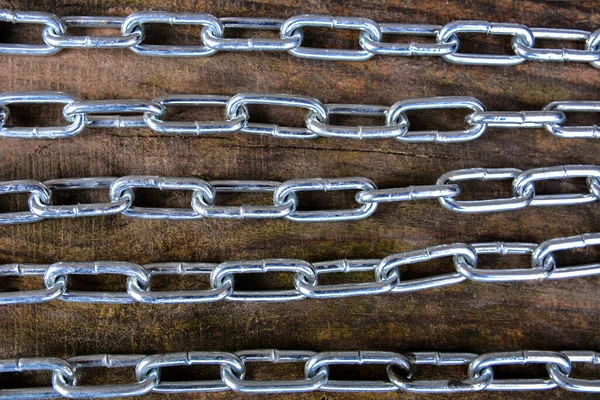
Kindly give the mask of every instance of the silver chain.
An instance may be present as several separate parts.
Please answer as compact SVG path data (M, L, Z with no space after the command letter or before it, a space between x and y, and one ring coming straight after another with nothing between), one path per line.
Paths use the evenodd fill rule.
M0 305L40 303L58 299L65 301L91 303L142 303L165 304L215 302L220 300L273 302L294 301L309 298L323 299L391 293L413 292L457 284L469 280L477 282L517 282L529 280L553 280L600 275L600 263L571 266L558 266L554 256L555 252L600 245L600 233L586 233L576 236L551 239L540 244L511 242L498 242L467 244L459 243L440 245L390 255L382 259L345 259L312 263L297 259L272 259L241 261L229 261L218 264L198 262L173 262L142 265L128 262L105 261L87 262L59 262L52 264L10 264L0 265L0 277L43 277L45 289L37 290L0 292ZM235 289L235 277L245 274L265 274L270 272L293 273L293 288L286 290L265 290L243 291ZM68 289L69 278L78 275L110 275L127 277L126 291L118 292L78 291ZM151 289L154 276L185 276L204 275L210 278L209 289L158 291ZM447 257L453 258L453 272L417 279L403 279L400 271L401 267ZM530 256L530 265L523 268L498 269L480 268L478 258L482 255L498 255L502 257ZM325 274L350 274L371 271L375 277L367 282L332 284L321 284L318 279Z
M327 60L362 61L377 55L406 56L439 56L452 63L472 65L516 65L528 60L586 62L600 69L600 29L593 32L572 29L532 28L517 23L493 23L485 21L455 21L444 25L393 23L378 23L366 18L310 14L297 15L287 19L235 17L218 18L210 14L185 12L136 12L124 18L104 16L78 16L60 17L54 14L43 12L0 10L0 20L17 24L39 24L44 26L42 37L44 44L24 44L8 43L0 44L0 54L33 55L53 55L65 48L128 48L140 55L167 57L198 57L209 56L221 51L285 51L299 58ZM199 45L153 45L144 43L146 24L188 25L201 27ZM358 31L360 50L348 49L315 48L303 46L304 29L310 27L324 27L335 29ZM459 35L463 33L478 33L488 35L512 36L512 46L510 55L494 54L461 54ZM277 31L280 37L272 38L225 38L225 31L236 29ZM69 34L69 28L107 28L120 31L118 35L108 36L76 36ZM576 43L582 45L580 49L568 48L535 48L535 39ZM407 43L385 42L382 37L387 36L421 36L433 40Z
M567 125L567 113L578 112L590 113L600 111L600 101L557 101L549 103L539 111L487 111L484 105L476 98L464 96L449 96L418 98L401 100L390 106L363 104L324 104L314 97L277 93L246 92L231 96L195 94L162 96L153 100L82 100L74 94L62 92L10 92L0 94L0 137L21 138L64 138L76 136L86 128L148 128L160 134L195 135L219 134L239 132L251 134L297 139L313 139L319 137L331 137L355 139L378 139L393 138L401 142L462 142L478 139L488 127L501 128L532 128L545 129L554 136L566 138L600 138L600 129L597 125L585 126ZM63 104L62 115L67 125L35 127L10 126L10 104ZM471 111L465 118L465 126L462 130L447 131L433 130L415 131L410 129L409 110L464 109ZM306 109L305 127L284 127L273 124L251 122L247 105L285 106ZM224 107L224 119L216 121L170 121L167 117L169 107ZM380 118L385 120L384 124L371 126L346 126L329 124L331 115L344 115Z
M0 182L0 194L29 193L28 210L0 213L0 225L36 222L46 219L102 216L118 214L135 218L181 220L196 220L206 218L245 219L262 219L283 218L298 222L325 222L363 219L373 214L380 203L400 202L436 199L447 209L459 213L475 213L508 211L533 206L557 206L576 205L595 202L600 198L600 166L590 165L567 165L563 166L536 168L524 171L512 168L474 168L452 171L441 175L435 184L384 189L378 189L372 181L364 177L294 179L283 182L250 180L228 180L206 181L199 178L147 176L103 177L57 179L43 182L28 179ZM310 191L321 191L326 192L356 190L355 200L358 206L353 208L316 210L307 211L299 209L298 193ZM191 205L187 208L151 207L134 206L134 190L139 188L188 191L192 192ZM461 188L459 183L465 181L492 181L509 179L512 183L512 193L506 197L480 200L460 200ZM54 204L53 192L72 189L83 190L105 189L108 193L109 201L102 203L63 205ZM269 205L247 205L235 206L217 205L218 192L234 192L245 193L260 192L273 193L273 203ZM587 190L583 192L554 194L536 194L535 183L539 181L559 180L585 177Z
M124 355L102 354L70 357L66 359L51 357L30 357L0 360L0 373L32 371L48 371L52 373L51 386L8 389L0 389L0 399L22 400L37 398L101 398L139 396L152 392L167 393L213 392L230 391L245 393L292 393L317 391L332 392L385 392L402 391L418 393L439 393L472 392L487 390L545 390L559 387L574 392L600 392L600 380L581 379L571 376L572 365L582 363L596 365L600 363L599 353L591 351L548 351L530 350L488 353L479 355L467 353L416 352L404 354L384 351L331 351L316 353L311 351L262 349L241 351L234 353L211 351L196 351L149 355ZM254 363L298 363L304 365L304 376L297 379L280 379L258 380L245 378L247 366ZM135 373L135 382L129 383L90 385L79 385L78 372L86 368L128 368ZM220 375L211 380L190 380L170 381L161 379L161 371L171 367L188 367L196 365L211 365L220 367ZM381 365L385 370L383 380L330 380L330 369L340 365L353 366ZM498 366L540 364L546 366L546 375L536 378L495 379L494 368ZM420 364L442 367L453 366L464 366L467 370L464 377L451 377L433 380L421 380L416 378Z

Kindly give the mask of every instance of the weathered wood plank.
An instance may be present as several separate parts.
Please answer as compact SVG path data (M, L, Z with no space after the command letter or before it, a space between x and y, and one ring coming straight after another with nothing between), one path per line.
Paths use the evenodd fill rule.
M477 352L523 349L600 349L598 330L600 279L588 278L570 281L521 284L467 284L420 293L283 304L242 304L222 303L192 306L97 306L59 303L3 308L0 320L0 356L37 355L62 356L93 353L147 353L193 350L235 350L257 348L331 350L350 349L470 351ZM554 100L598 100L599 71L586 64L526 64L505 68L453 66L440 59L377 57L362 63L306 61L283 54L221 54L205 59L165 59L140 57L128 51L71 50L49 58L3 57L0 72L0 90L66 90L87 99L150 98L169 93L204 93L233 94L243 91L270 91L312 95L325 102L391 104L402 98L439 95L467 95L477 97L491 110L535 110ZM403 144L391 140L366 142L327 139L296 141L241 135L195 138L157 136L148 130L89 130L74 140L48 141L0 140L0 180L141 174L202 177L208 179L287 179L301 177L366 176L382 187L433 183L443 172L464 167L509 167L526 168L574 163L598 163L596 141L559 140L540 130L489 130L480 140L457 145ZM566 208L529 209L511 213L479 215L454 215L434 202L381 206L374 216L361 222L332 224L297 224L285 221L228 221L168 222L135 220L117 217L48 222L0 228L0 262L116 259L142 263L164 261L216 261L273 257L294 257L312 260L383 257L393 252L458 241L538 241L600 229L596 204ZM0 6L14 9L45 10L62 15L126 15L137 10L205 11L220 16L257 16L286 17L305 12L363 16L382 22L393 21L443 23L457 19L478 19L524 23L530 26L562 27L595 30L600 24L595 2L334 1L281 2L245 1L222 2L129 0L39 1L4 1ZM290 110L271 110L256 108L258 118L276 118L278 123L297 122L300 114ZM389 395L332 395L321 393L268 398L385 399ZM421 123L431 127L456 125L462 117L460 113L445 113ZM326 44L333 46L351 46L356 34L344 31ZM198 30L182 29L168 39L195 42ZM561 398L565 392L523 393L521 399ZM202 395L150 395L149 399L206 398ZM288 276L260 279L264 285L285 283ZM473 196L487 196L491 190L473 184ZM573 188L571 181L554 185L552 189L567 191ZM12 199L0 199L0 208L17 206ZM502 399L503 393L486 393L477 398ZM209 398L234 399L238 395L224 392ZM486 38L477 36L476 47L487 49ZM158 40L168 29L157 28L152 38ZM503 185L497 185L492 194L508 193ZM168 287L181 287L182 281L172 280ZM269 368L259 368L259 376L267 376ZM319 44L322 38L312 35L308 38ZM41 119L55 114L42 110Z

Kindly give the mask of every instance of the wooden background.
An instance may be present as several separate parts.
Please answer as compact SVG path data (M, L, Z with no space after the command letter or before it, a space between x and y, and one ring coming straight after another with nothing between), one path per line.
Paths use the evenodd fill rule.
M67 304L63 302L2 308L0 316L0 356L66 356L99 353L153 353L194 350L233 351L258 348L307 349L318 351L371 349L404 352L424 350L486 352L525 349L600 349L598 277L567 281L502 284L465 283L453 287L410 294L277 304L240 304L226 303L164 306ZM84 99L149 98L172 93L234 94L245 91L268 91L310 95L326 102L389 104L408 97L443 95L469 95L479 99L491 110L536 110L553 100L598 100L599 71L586 64L531 62L508 68L454 66L438 58L377 57L360 63L299 60L284 53L223 53L203 59L145 58L126 50L67 50L52 58L2 57L0 91L31 90L62 90L77 93ZM285 180L289 178L366 176L383 188L415 184L432 184L444 171L472 167L515 167L523 169L573 163L596 164L599 144L592 140L560 140L541 130L489 130L477 141L455 145L405 144L391 140L359 141L324 139L300 141L237 134L199 138L158 136L149 130L88 130L73 140L0 140L0 180L142 174L227 179ZM300 224L284 220L168 222L129 219L121 216L44 222L0 228L0 262L43 262L110 259L143 263L165 261L214 261L279 257L295 257L314 261L341 258L381 258L391 253L444 243L500 240L535 241L599 230L596 204L571 207L526 209L516 212L479 215L455 215L433 201L382 205L371 218L359 222ZM305 12L368 17L380 22L415 22L443 24L460 18L524 23L530 26L596 29L600 24L595 2L485 1L251 1L56 0L1 0L0 6L13 9L52 11L59 15L127 15L138 10L203 11L219 16L287 17ZM149 41L197 43L198 28L152 26ZM302 111L257 107L252 109L253 120L300 125ZM355 47L355 32L337 32L325 39L326 30L306 29L307 41L324 46ZM429 113L415 124L432 128L460 126L464 111ZM469 50L506 51L507 39L465 34L464 44ZM57 108L40 107L30 111L15 107L16 122L31 123L59 120ZM568 393L557 390L549 392L509 394L499 392L448 396L452 398L561 398ZM385 399L393 395L317 393L268 397L275 399ZM301 196L304 208L349 204L343 195ZM186 194L145 192L149 199L139 204L185 204ZM473 197L508 195L507 184L479 185L466 185ZM300 373L296 367L271 366L252 367L251 376L266 378L273 372L290 378ZM234 392L208 395L147 395L147 399L238 399ZM452 268L446 259L406 271L406 279ZM86 377L87 383L133 379L132 372L119 370ZM250 280L259 287L289 286L289 275L273 275ZM101 284L115 289L123 287L123 280L75 278L72 287ZM521 367L498 370L497 376L544 375L543 368ZM376 378L384 375L382 367L357 374L357 369L334 369L332 374ZM2 196L1 210L23 209L27 196ZM598 251L561 253L560 262L591 260ZM41 31L18 27L2 39L35 38ZM569 192L583 187L575 180L548 185L547 191ZM6 280L0 288L35 288L42 283L30 280ZM12 376L0 378L4 387L16 387L25 380ZM182 280L163 280L162 288L183 288ZM217 370L198 368L192 376L216 376ZM421 377L446 372L427 368L418 372ZM90 201L87 194L68 197L72 201ZM465 369L449 369L455 377L464 376ZM49 376L34 374L41 385ZM525 265L526 257L507 260ZM200 288L201 279L184 286ZM586 398L584 394L569 394L570 398ZM598 370L589 369L589 376L598 376ZM405 393L402 398L425 398ZM205 114L215 117L222 112L218 110ZM188 112L174 117L191 118ZM168 378L179 372L165 371Z

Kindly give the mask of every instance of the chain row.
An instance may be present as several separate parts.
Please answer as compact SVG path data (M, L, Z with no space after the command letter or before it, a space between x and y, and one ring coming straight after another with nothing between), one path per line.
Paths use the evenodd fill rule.
M124 304L138 302L156 304L199 303L224 300L245 302L250 301L275 302L301 300L307 298L323 299L391 293L413 292L457 284L469 280L477 282L513 282L531 280L554 280L600 275L600 263L558 267L554 256L554 252L600 245L600 233L587 233L575 236L551 239L540 244L507 242L499 242L468 244L458 243L434 246L390 255L382 259L345 259L312 263L297 259L270 259L216 263L173 262L142 265L126 262L105 261L95 262L60 262L52 264L10 264L0 265L0 277L42 277L46 288L38 290L0 292L0 305L39 303L58 299L72 302ZM293 273L293 289L283 290L264 290L242 291L235 289L235 277L246 274L265 274L271 272ZM118 275L127 278L126 292L77 291L68 289L69 278L76 275ZM163 275L186 277L203 275L209 277L210 289L164 291L151 289L153 277ZM452 257L454 268L452 272L415 279L404 279L400 271L401 267L447 257ZM478 258L482 255L498 255L502 257L531 256L530 266L525 268L496 269L480 268ZM374 279L358 283L321 284L318 279L325 274L351 274L369 272L374 273Z
M475 168L451 171L439 177L436 184L385 189L378 189L372 181L364 177L294 179L283 182L270 181L232 180L206 181L198 178L146 176L72 178L51 180L44 182L33 180L17 180L0 182L0 194L29 193L28 210L0 213L0 224L15 224L35 222L47 219L101 216L120 214L135 218L182 220L194 220L206 218L237 219L264 219L283 218L298 222L325 222L363 219L373 214L380 203L398 202L437 199L443 207L458 213L477 213L515 210L531 206L556 206L575 205L596 202L600 197L600 166L590 165L568 165L562 166L537 168L524 171L512 168ZM358 207L343 209L305 210L299 209L298 193L321 191L326 192L356 190L355 200ZM138 188L188 191L192 192L191 207L182 208L134 206L134 190ZM460 181L493 181L509 179L512 183L512 196L480 200L461 200L457 198L461 193ZM58 190L81 190L107 189L110 201L103 203L56 205L52 194ZM250 193L254 192L273 193L273 205L253 205L229 206L216 204L218 192ZM569 179L585 177L587 190L582 193L536 194L535 183L541 181Z
M485 21L454 21L443 26L427 24L381 23L365 18L310 14L297 15L287 19L235 17L219 18L206 13L176 12L136 12L126 17L94 16L79 16L59 17L55 13L0 10L0 20L17 24L39 24L44 26L42 37L44 44L24 44L8 43L0 44L0 54L35 55L53 55L65 48L128 48L140 55L166 57L198 57L209 56L221 51L286 51L297 57L310 59L356 61L366 60L376 55L409 56L439 56L452 63L472 65L517 65L527 60L587 62L596 67L600 67L600 29L593 32L572 29L532 28L517 23L492 23ZM160 45L144 44L146 24L202 26L199 45ZM303 46L304 29L308 27L323 27L342 30L353 30L359 33L358 44L361 49L328 49ZM459 34L478 33L513 37L510 54L473 54L460 52ZM279 38L226 38L226 31L234 29L279 31ZM69 33L72 28L99 28L120 30L120 34L112 36L76 36ZM535 46L536 39L580 44L582 48L540 48ZM387 35L433 38L430 42L425 41L404 43L388 42L383 40Z
M485 390L547 390L559 387L570 391L600 393L600 380L583 379L570 376L574 364L600 364L599 354L592 351L565 351L561 352L532 350L486 353L480 355L468 353L417 352L404 354L384 351L332 351L317 353L311 351L260 349L233 353L214 351L197 351L149 355L122 355L102 354L72 357L67 359L48 357L34 357L0 360L0 373L34 371L48 371L52 373L51 386L10 389L0 389L0 399L18 400L38 398L102 398L140 396L150 392L169 393L215 392L230 390L243 393L292 393L317 391L334 392L385 392L402 391L418 393L440 393L473 392ZM281 379L259 380L246 378L247 365L257 363L298 363L304 365L304 376L298 379ZM131 368L135 373L136 380L131 383L92 385L79 385L77 372L86 368ZM385 380L330 380L330 369L340 365L351 366L380 365L385 368ZM175 381L162 379L161 372L169 367L189 367L196 365L211 365L220 367L220 376L211 380L185 380ZM516 366L528 364L540 364L546 367L546 376L535 378L518 377L511 379L495 379L494 368L501 366ZM466 377L423 380L413 378L422 364L440 367L463 366L467 367Z
M241 132L251 134L298 139L313 139L319 137L331 137L357 139L376 139L393 138L402 142L462 142L478 139L488 127L507 128L544 128L554 136L572 138L599 138L600 134L599 126L566 126L568 112L599 112L600 101L561 101L551 102L539 111L487 111L484 105L476 98L464 96L449 96L418 98L400 100L391 106L362 104L324 104L315 98L307 96L273 93L246 92L232 96L212 95L172 95L160 97L153 100L93 100L83 101L74 94L62 92L10 92L0 94L0 137L25 138L63 138L76 136L87 127L114 128L149 128L160 134L201 135ZM10 104L64 104L62 115L68 125L36 127L10 126ZM431 130L419 131L410 130L409 110L465 109L471 111L465 118L466 127L460 130L450 131ZM306 110L305 127L284 127L273 124L251 122L247 105L262 105L294 107ZM216 121L170 121L167 117L169 107L225 107L224 119ZM330 117L334 115L343 115L385 118L385 124L376 126L347 126L330 124Z

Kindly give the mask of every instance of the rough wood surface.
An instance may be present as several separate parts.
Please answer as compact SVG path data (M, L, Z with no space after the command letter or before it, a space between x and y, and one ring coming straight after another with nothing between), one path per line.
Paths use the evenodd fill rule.
M0 321L0 357L31 356L65 356L98 353L150 353L196 350L235 350L261 348L328 350L374 349L403 352L421 350L485 352L524 349L600 349L598 330L600 279L588 278L569 281L516 284L466 284L412 294L275 304L216 304L174 306L49 304L1 308ZM360 63L307 61L284 54L226 53L203 59L144 58L126 50L70 50L48 58L2 57L0 91L27 90L61 90L73 92L86 99L149 98L171 93L234 94L243 91L270 91L312 95L325 102L391 104L402 98L438 95L474 95L492 110L535 110L554 100L599 100L599 71L586 64L531 63L505 68L454 66L438 58L377 57ZM382 187L433 183L442 172L465 167L534 167L578 163L598 163L597 141L556 139L543 130L489 130L479 141L457 145L403 144L392 140L372 141L331 140L297 141L242 135L195 138L157 136L148 130L89 130L73 140L0 140L0 180L143 174L202 177L208 179L284 179L303 177L366 176ZM516 212L468 216L450 213L435 202L383 205L369 220L330 224L296 224L284 220L168 222L113 217L55 221L0 228L0 262L41 262L112 259L143 263L165 261L215 261L277 257L296 257L311 260L384 257L390 253L444 243L500 240L533 241L600 230L597 204L573 207L527 209ZM1 0L0 7L51 11L61 15L126 15L137 10L205 11L218 16L257 16L286 17L305 12L363 16L382 22L422 22L442 24L460 18L525 23L529 26L561 27L594 30L600 23L595 2L489 1L305 1L225 1L83 0ZM391 394L313 394L269 396L284 399L385 399ZM299 112L258 107L253 115L263 119L274 118L281 124L301 121ZM157 27L152 40L197 41L198 30L182 28L170 35L165 27ZM431 127L460 125L463 113L437 113L421 124ZM335 33L331 40L307 33L316 44L352 47L354 32ZM206 395L148 395L147 399L235 399L238 393ZM472 184L473 196L502 195L508 188L499 184L491 190ZM518 394L521 399L563 398L565 391ZM298 370L262 365L253 376L265 377L273 370L293 376ZM261 286L289 284L286 275L252 280ZM424 272L406 271L407 277L452 267L445 261L424 266ZM479 36L473 38L473 49L495 48L484 43L507 43ZM320 199L335 207L341 197L305 198L307 207L315 207ZM12 197L0 200L0 209L15 209L25 203ZM485 393L474 396L456 395L451 398L503 399L505 393ZM578 188L571 180L551 185L548 190L568 191ZM153 202L178 202L184 198L147 193ZM166 279L163 287L181 287L182 281ZM582 253L571 253L560 260L582 260ZM119 378L123 372L101 373L102 379ZM81 287L96 280L81 278L72 283ZM206 376L217 371L198 369L195 373ZM56 114L40 109L42 119ZM522 368L513 371L536 373L537 369ZM15 382L0 378L3 385L19 385ZM370 377L384 373L376 368ZM404 393L403 398L423 398ZM21 118L40 117L25 113ZM18 281L21 288L31 281Z

